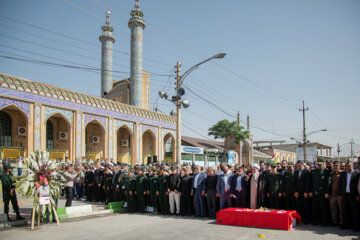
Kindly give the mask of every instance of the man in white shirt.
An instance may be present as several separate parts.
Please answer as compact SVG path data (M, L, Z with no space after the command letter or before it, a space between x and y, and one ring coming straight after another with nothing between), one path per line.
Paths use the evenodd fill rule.
M21 155L17 160L17 164L18 176L21 176L22 174L23 161Z

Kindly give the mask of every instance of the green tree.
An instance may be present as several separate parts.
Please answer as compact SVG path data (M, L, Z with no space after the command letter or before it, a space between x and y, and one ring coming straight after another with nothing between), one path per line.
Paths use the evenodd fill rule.
M235 121L231 122L225 119L218 122L210 128L208 134L209 136L213 135L215 139L223 139L227 137L234 137L237 144L246 139L249 138L249 131L245 130L244 131L244 127L239 125L237 121Z

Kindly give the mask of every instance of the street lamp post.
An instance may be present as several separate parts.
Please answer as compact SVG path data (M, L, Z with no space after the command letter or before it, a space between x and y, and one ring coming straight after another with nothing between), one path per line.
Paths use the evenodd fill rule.
M171 101L176 104L176 163L180 168L181 164L181 107L182 105L185 109L189 106L190 102L187 99L181 100L181 96L185 94L185 90L181 87L185 79L190 73L196 69L201 65L213 59L217 59L224 58L226 54L227 53L219 53L195 65L190 68L181 76L181 66L180 62L177 62L177 67L176 65L177 70L176 81L176 90L177 94L173 97ZM160 91L159 93L159 97L167 99L168 95L168 94Z

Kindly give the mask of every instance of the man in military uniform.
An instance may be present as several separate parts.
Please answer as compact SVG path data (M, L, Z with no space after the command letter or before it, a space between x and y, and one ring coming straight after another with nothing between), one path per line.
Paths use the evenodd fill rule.
M284 182L284 189L283 193L284 207L285 210L295 210L296 208L295 204L294 191L294 168L292 164L290 163L289 162L287 169L287 171L285 171L283 176Z
M331 185L331 177L328 171L324 167L324 163L322 162L318 162L318 166L316 170L311 173L312 187L311 191L309 194L310 197L312 197L312 224L315 225L321 223L321 226L326 226L328 219L328 210L326 202L329 200L330 189Z
M134 170L131 169L125 178L124 182L126 197L128 212L130 212L131 213L136 211L136 198L135 194L136 188L136 179L134 175Z
M112 198L113 194L112 195L113 190L112 179L112 174L109 170L109 166L107 164L106 166L103 174L102 183L103 184L101 184L105 193L106 199L106 204L109 204L107 203L112 202Z
M153 173L152 174L149 180L149 189L150 193L149 198L150 196L151 205L153 208L153 213L157 213L158 209L158 198L157 193L159 190L159 182L158 169L156 168L152 168Z
M146 200L145 197L147 195L148 187L148 181L147 177L143 175L144 171L143 168L139 168L138 171L138 175L136 179L136 188L135 195L137 196L139 211L141 213L145 213L146 202L144 201Z
M168 177L165 173L165 167L162 167L160 171L160 174L158 184L158 190L157 194L159 198L159 213L166 215L170 212L169 211L168 204L169 206L168 199L168 187L167 189L168 183Z
M268 198L269 208L277 209L281 209L281 201L283 189L283 178L282 174L277 171L277 167L274 163L273 165L272 163L270 172L266 177L266 193Z
M11 221L10 217L9 216L9 204L10 200L13 207L13 209L16 213L16 219L19 220L24 220L24 219L20 214L14 185L12 184L14 183L12 179L13 176L12 171L13 171L11 166L9 165L5 165L2 173L0 170L0 177L2 184L2 190L4 206L4 212L7 216L7 221Z

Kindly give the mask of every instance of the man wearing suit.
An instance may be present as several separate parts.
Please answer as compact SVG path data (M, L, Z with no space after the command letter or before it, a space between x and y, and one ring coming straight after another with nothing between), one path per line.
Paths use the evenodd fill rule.
M230 195L233 198L235 198L235 207L240 208L246 208L248 200L247 199L248 195L249 181L249 176L244 174L243 167L240 166L237 170L237 174L235 175L231 178Z
M339 200L341 201L343 225L339 226L343 229L352 227L354 231L359 231L359 211L357 206L359 199L359 193L357 188L359 177L358 172L354 171L353 168L352 163L348 161L345 165L345 171L340 174L339 184L338 189L339 187Z
M228 168L229 167L225 165L223 168L223 174L218 176L217 181L217 196L220 197L220 210L225 208L225 206L228 208L232 207L232 200L230 196L231 176L232 176L230 172L229 174Z
M196 166L194 175L193 180L191 195L193 196L194 194L195 202L195 208L196 216L199 217L205 217L205 204L204 200L205 192L205 184L206 174L201 170L199 166Z
M182 215L183 216L188 215L186 216L191 216L193 213L193 202L191 196L190 197L192 186L193 180L193 176L189 175L189 170L190 169L186 168L182 171L184 171L184 175L181 179L179 193L180 191L180 211Z
M309 170L305 169L303 161L298 161L297 164L297 171L295 172L294 181L294 195L296 203L296 209L305 224L309 224L311 220L311 201L309 197L309 192L311 192L311 175Z

